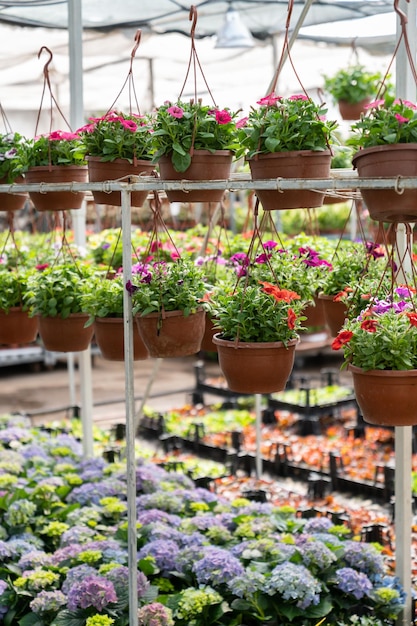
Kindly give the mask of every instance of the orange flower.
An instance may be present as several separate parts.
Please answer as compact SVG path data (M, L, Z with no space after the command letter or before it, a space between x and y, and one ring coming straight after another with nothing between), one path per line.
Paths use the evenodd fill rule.
M293 291L285 289L281 289L277 286L265 281L259 281L263 286L263 291L269 295L272 295L276 301L284 301L289 303L293 300L300 299L300 295Z
M364 330L371 333L376 332L378 324L377 320L370 319L366 319L361 323L360 327Z
M292 330L295 328L295 322L297 318L297 317L294 311L291 308L288 310L287 319L288 328Z
M349 342L353 335L353 331L344 330L346 331L341 331L333 341L330 347L334 350L339 350L341 347Z
M352 288L348 287L347 287L334 296L333 301L338 302L342 300L342 298L347 296L349 292L352 292L353 290Z

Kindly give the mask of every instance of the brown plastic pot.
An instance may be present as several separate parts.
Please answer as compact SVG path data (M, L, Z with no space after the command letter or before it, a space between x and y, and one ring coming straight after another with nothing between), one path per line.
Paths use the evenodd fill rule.
M46 317L38 316L39 326L39 333L46 350L60 352L76 352L86 350L91 342L94 330L92 325L86 328L84 326L90 316L82 313L75 313L64 319L60 317Z
M10 307L8 314L4 310L0 310L0 344L8 345L17 344L26 344L35 341L38 331L38 321L36 317L29 317L28 312L27 311L23 311L21 307Z
M25 175L25 181L28 184L53 183L83 183L87 182L88 173L86 166L39 166L30 168ZM29 195L36 209L41 212L46 211L62 211L67 210L80 209L86 192L60 191L46 191L44 192L29 192Z
M22 209L24 206L28 198L28 194L25 192L17 192L9 191L11 192L1 193L0 196L0 211L7 211L14 212ZM24 184L25 181L23 177L19 177L13 182L16 184ZM4 178L0 178L0 185L9 184L12 191L12 183L7 183L7 180Z
M125 182L134 182L133 176L150 176L156 167L148 160L138 160L135 164L130 162L125 159L116 159L110 162L102 162L100 157L87 156L89 182L93 183L98 182L121 180ZM96 204L121 206L121 192L117 191L92 191L93 197ZM131 206L142 207L149 193L148 191L135 191L131 193Z
M205 328L205 311L202 309L195 313L184 317L183 311L170 311L162 313L153 313L143 316L137 315L135 319L137 323L140 335L151 357L160 358L170 358L188 356L196 353L200 351Z
M95 339L104 359L112 361L124 361L124 322L123 318L96 318L93 325ZM139 334L137 323L133 323L133 342L134 360L144 360L148 358L149 354Z
M327 295L320 293L318 297L322 303L326 324L329 329L331 336L334 337L338 335L343 325L347 315L347 311L346 306L343 302L335 301L333 295Z
M356 120L360 119L361 114L366 111L366 105L370 103L370 97L356 103L351 103L345 100L338 100L339 111L341 116L343 120Z

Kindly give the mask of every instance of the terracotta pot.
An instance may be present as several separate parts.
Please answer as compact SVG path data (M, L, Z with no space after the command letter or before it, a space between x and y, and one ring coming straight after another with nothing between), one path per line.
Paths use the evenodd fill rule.
M23 208L28 198L28 194L25 192L11 192L1 193L0 196L0 211L10 211L12 212L20 210ZM25 182L24 177L18 177L14 182L17 184L24 184ZM13 183L7 183L6 178L0 178L0 184L9 184L11 190Z
M257 180L287 178L304 178L308 179L321 178L329 178L330 174L331 154L329 150L318 152L305 150L307 151L295 151L261 154L254 158L248 160L251 172L252 180ZM285 191L265 190L255 190L264 210L277 210L297 208L309 208L322 206L325 193L305 189Z
M170 311L163 314L158 313L154 313L144 316L136 316L139 332L145 345L147 348L151 357L160 358L168 358L188 356L196 353L200 351L202 338L204 334L205 326L205 311L202 309L188 316L184 316L182 311Z
M87 156L89 182L98 182L113 181L123 179L127 182L134 182L131 176L150 176L156 167L148 160L138 160L135 165L130 163L125 159L116 159L110 162L103 162L100 157ZM92 191L95 203L104 205L121 206L121 193L118 191L109 192L101 191ZM147 191L136 191L131 193L131 206L139 207L143 206L149 192Z
M348 368L352 373L355 395L363 417L366 422L377 425L386 426L407 426L417 424L416 396L417 390L417 370L394 371L390 370L372 370L366 371L350 364Z
M341 100L338 102L339 110L341 116L343 120L356 120L360 119L361 114L366 110L365 107L370 102L370 98L367 98L357 103L351 103L345 100Z
M71 314L68 318L54 317L46 317L38 316L39 326L39 333L46 350L61 352L76 352L86 350L91 342L94 330L92 325L86 328L83 327L89 318L88 314L79 313Z
M405 144L381 145L363 149L356 153L352 160L353 166L357 169L359 177L369 178L407 176L417 176L417 143ZM377 221L400 223L413 222L417 220L417 189L407 189L398 194L395 190L383 189L361 189L361 194L368 210L371 218Z
M190 167L184 172L178 172L174 169L169 156L161 157L158 163L159 167L161 180L180 181L184 180L193 181L201 181L224 180L228 179L230 175L232 159L233 157L232 152L225 150L218 150L213 153L207 150L195 150L193 154ZM177 190L165 191L170 202L220 202L224 194L224 190L205 190L201 190L185 191Z
M213 342L213 336L218 332L215 328L212 318L206 315L205 326L204 334L201 343L201 350L208 352L217 352L217 346Z
M326 322L324 314L324 310L322 302L318 297L314 297L314 305L308 305L303 309L302 315L308 318L303 322L303 326L307 326L307 332L309 327L322 328L324 327Z
M99 348L104 359L112 361L124 361L124 322L123 318L96 318L93 325L95 340ZM148 352L139 334L138 328L136 323L133 324L133 338L134 360L143 360L148 358Z
M264 394L282 391L285 387L293 368L296 347L298 340L289 342L287 347L281 342L258 343L238 342L222 339L220 334L215 334L212 341L217 345L219 364L231 391L248 394Z
M0 344L8 345L17 344L26 344L35 341L38 331L38 321L36 317L29 317L28 312L27 311L23 311L21 307L11 307L7 314L4 310L0 310Z
M25 181L27 184L54 183L68 183L73 182L82 183L87 182L87 166L40 166L31 168L25 173ZM59 211L77 209L81 208L85 193L79 192L47 191L49 192L29 192L29 195L37 211Z
M334 301L334 295L327 295L320 293L318 297L322 303L326 324L329 329L331 336L336 337L344 323L347 313L346 305L342 302L338 301Z

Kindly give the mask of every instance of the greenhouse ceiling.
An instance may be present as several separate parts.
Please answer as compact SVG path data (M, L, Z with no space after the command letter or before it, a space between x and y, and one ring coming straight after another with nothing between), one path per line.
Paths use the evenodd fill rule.
M231 6L238 11L242 20L256 38L263 40L284 30L288 12L288 0L218 0L125 0L118 2L111 0L82 0L82 16L84 28L104 31L127 27L141 28L144 32L159 33L178 33L189 34L189 12L192 4L196 7L198 15L198 23L197 38L215 35L222 26L227 9ZM16 2L0 0L0 22L16 25L53 28L67 28L68 22L67 0L21 0ZM393 0L369 0L365 3L361 0L314 0L303 22L305 26L357 19L393 11ZM302 12L305 4L304 0L293 0L291 25L296 23Z

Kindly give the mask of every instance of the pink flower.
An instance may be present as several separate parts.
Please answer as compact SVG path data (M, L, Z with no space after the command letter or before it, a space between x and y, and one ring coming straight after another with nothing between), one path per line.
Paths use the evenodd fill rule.
M395 117L400 124L404 123L409 122L409 119L397 113L396 112Z
M236 124L236 128L241 128L247 125L248 117L242 117Z
M394 102L394 104L402 104L407 107L414 109L416 109L417 108L415 104L407 100L396 99Z
M173 105L167 109L168 114L175 118L180 119L183 117L184 113L183 109L180 107Z
M232 121L232 117L228 111L224 110L216 110L215 113L215 117L218 124L221 125L226 124Z
M52 141L65 140L69 141L71 140L78 139L79 138L77 133L67 132L59 130L50 133L49 138Z
M123 119L122 118L119 120L121 124L125 129L130 131L135 133L138 127L135 121Z
M306 101L310 99L304 94L297 94L289 97L288 100L293 101Z
M276 102L280 101L282 98L281 96L278 96L273 92L268 95L264 97L257 101L257 104L263 106L272 106L276 104Z
M364 106L366 107L363 108L368 109L375 108L379 106L383 106L385 103L386 102L382 99L378 99Z

